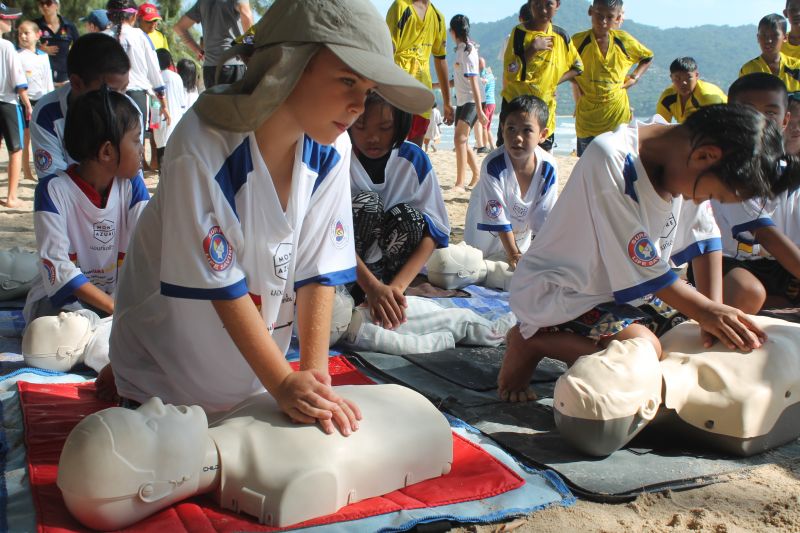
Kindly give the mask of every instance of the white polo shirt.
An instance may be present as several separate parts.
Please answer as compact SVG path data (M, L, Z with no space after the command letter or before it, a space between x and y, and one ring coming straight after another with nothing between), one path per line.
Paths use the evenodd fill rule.
M456 97L456 102L458 106L468 103L475 102L471 82L472 78L478 79L478 86L480 91L479 68L479 57L476 43L471 43L471 48L468 53L466 49L466 43L459 43L456 49L456 54L454 66L454 76L453 80ZM479 106L481 102L476 102Z

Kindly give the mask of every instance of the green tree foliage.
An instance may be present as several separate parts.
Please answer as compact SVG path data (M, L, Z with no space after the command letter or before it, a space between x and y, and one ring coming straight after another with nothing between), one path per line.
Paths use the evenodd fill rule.
M734 27L709 25L691 28L677 28L663 29L626 20L622 28L654 52L654 63L645 75L629 92L632 106L638 116L654 115L658 98L663 90L670 84L669 65L676 58L682 56L693 56L699 64L700 77L719 86L724 90L737 78L740 67L749 60L759 55L755 25ZM498 79L497 86L498 99L501 88L503 46L506 38L517 23L517 12L503 19L489 23L477 23L472 25L471 36L480 46L480 55L484 57ZM554 22L571 34L591 28L591 22L587 14L588 0L563 0ZM569 84L563 84L558 91L558 114L563 115L572 114L575 108ZM453 43L449 42L448 59L451 66L453 59ZM464 13L469 14L468 3L465 3ZM457 13L445 13L446 20Z

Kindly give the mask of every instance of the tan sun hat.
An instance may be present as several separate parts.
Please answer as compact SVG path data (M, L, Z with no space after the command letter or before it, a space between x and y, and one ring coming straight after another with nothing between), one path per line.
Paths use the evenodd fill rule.
M226 56L251 52L244 78L233 85L215 86L201 94L194 107L199 116L210 125L226 130L242 132L256 130L289 95L301 76L308 62L323 44L327 47L355 72L377 84L376 92L393 105L405 111L416 114L427 112L433 106L434 98L432 92L394 63L392 43L386 23L369 0L277 0L255 26L252 44L245 44L232 48Z

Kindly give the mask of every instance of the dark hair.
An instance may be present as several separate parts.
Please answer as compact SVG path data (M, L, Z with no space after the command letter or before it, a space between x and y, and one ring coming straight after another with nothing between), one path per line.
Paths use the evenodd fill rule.
M786 34L788 30L788 23L786 18L779 14L774 13L765 16L759 21L758 28L759 29L763 27L769 27L769 28L782 31L782 33Z
M185 90L192 91L197 89L197 66L193 60L184 58L177 62L176 69L182 80Z
M365 116L367 112L371 107L378 106L387 106L392 110L393 126L394 124L391 149L395 149L400 147L406 139L411 129L413 117L410 113L403 111L398 108L393 106L385 100L376 92L370 92L366 98L362 115Z
M466 52L469 53L472 49L472 44L469 37L470 29L470 24L468 16L459 14L452 17L450 21L450 30L452 30L455 36L457 42L464 42L466 45Z
M119 152L119 145L125 133L141 125L141 114L133 102L126 96L111 90L104 84L100 90L92 91L78 97L68 108L65 124L64 135L65 148L72 159L82 161L94 159L105 142L110 142Z
M777 92L783 94L784 107L788 107L788 92L785 84L781 79L769 73L758 72L745 75L737 79L728 89L728 98L730 102L736 102L742 93L751 91L768 92Z
M121 37L122 22L132 20L136 15L137 5L134 0L108 0L106 6L107 14L110 21L114 26L117 39L118 41Z
M530 95L523 95L513 99L512 101L502 106L501 112L499 118L501 126L509 115L516 112L524 113L535 119L541 130L546 127L549 119L549 107L541 98Z
M743 200L756 197L769 198L788 190L795 190L800 184L800 157L784 154L783 135L777 125L750 106L734 103L705 106L695 111L681 126L689 131L692 150L705 146L718 146L723 152L719 161L710 167L707 172L714 174Z
M525 2L520 8L518 17L522 23L529 23L532 19L532 14L531 9L529 3Z
M158 59L159 67L161 70L165 70L172 66L173 62L172 56L168 50L164 48L158 48L156 52Z
M800 91L796 91L788 94L789 106L793 104L800 104Z
M127 74L130 69L130 61L125 51L119 43L107 34L99 33L89 33L78 38L69 50L67 57L67 71L69 75L77 75L84 83L89 84L108 74Z
M692 73L697 72L698 66L694 58L687 56L676 58L670 65L670 74L678 73L679 72Z
M618 8L622 9L623 5L623 0L593 0L593 6L604 7L611 9Z

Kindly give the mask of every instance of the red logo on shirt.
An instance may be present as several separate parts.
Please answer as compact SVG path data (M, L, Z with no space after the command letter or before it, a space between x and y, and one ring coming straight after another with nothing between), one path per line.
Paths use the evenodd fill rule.
M208 232L203 242L203 246L208 263L212 270L219 271L227 270L233 262L233 249L224 236L219 226L214 226Z
M37 169L41 171L45 171L51 167L52 163L52 156L46 150L42 149L37 149L34 154L34 158L35 164Z
M50 284L54 285L56 281L56 270L54 264L48 259L42 259L42 263L47 273L47 277Z
M485 212L488 217L492 219L497 219L502 213L503 209L502 205L499 201L495 200L489 200L486 205Z
M629 241L628 248L629 255L634 263L640 266L647 267L653 266L659 261L659 257L654 246L649 239L648 235L644 232L639 232Z

